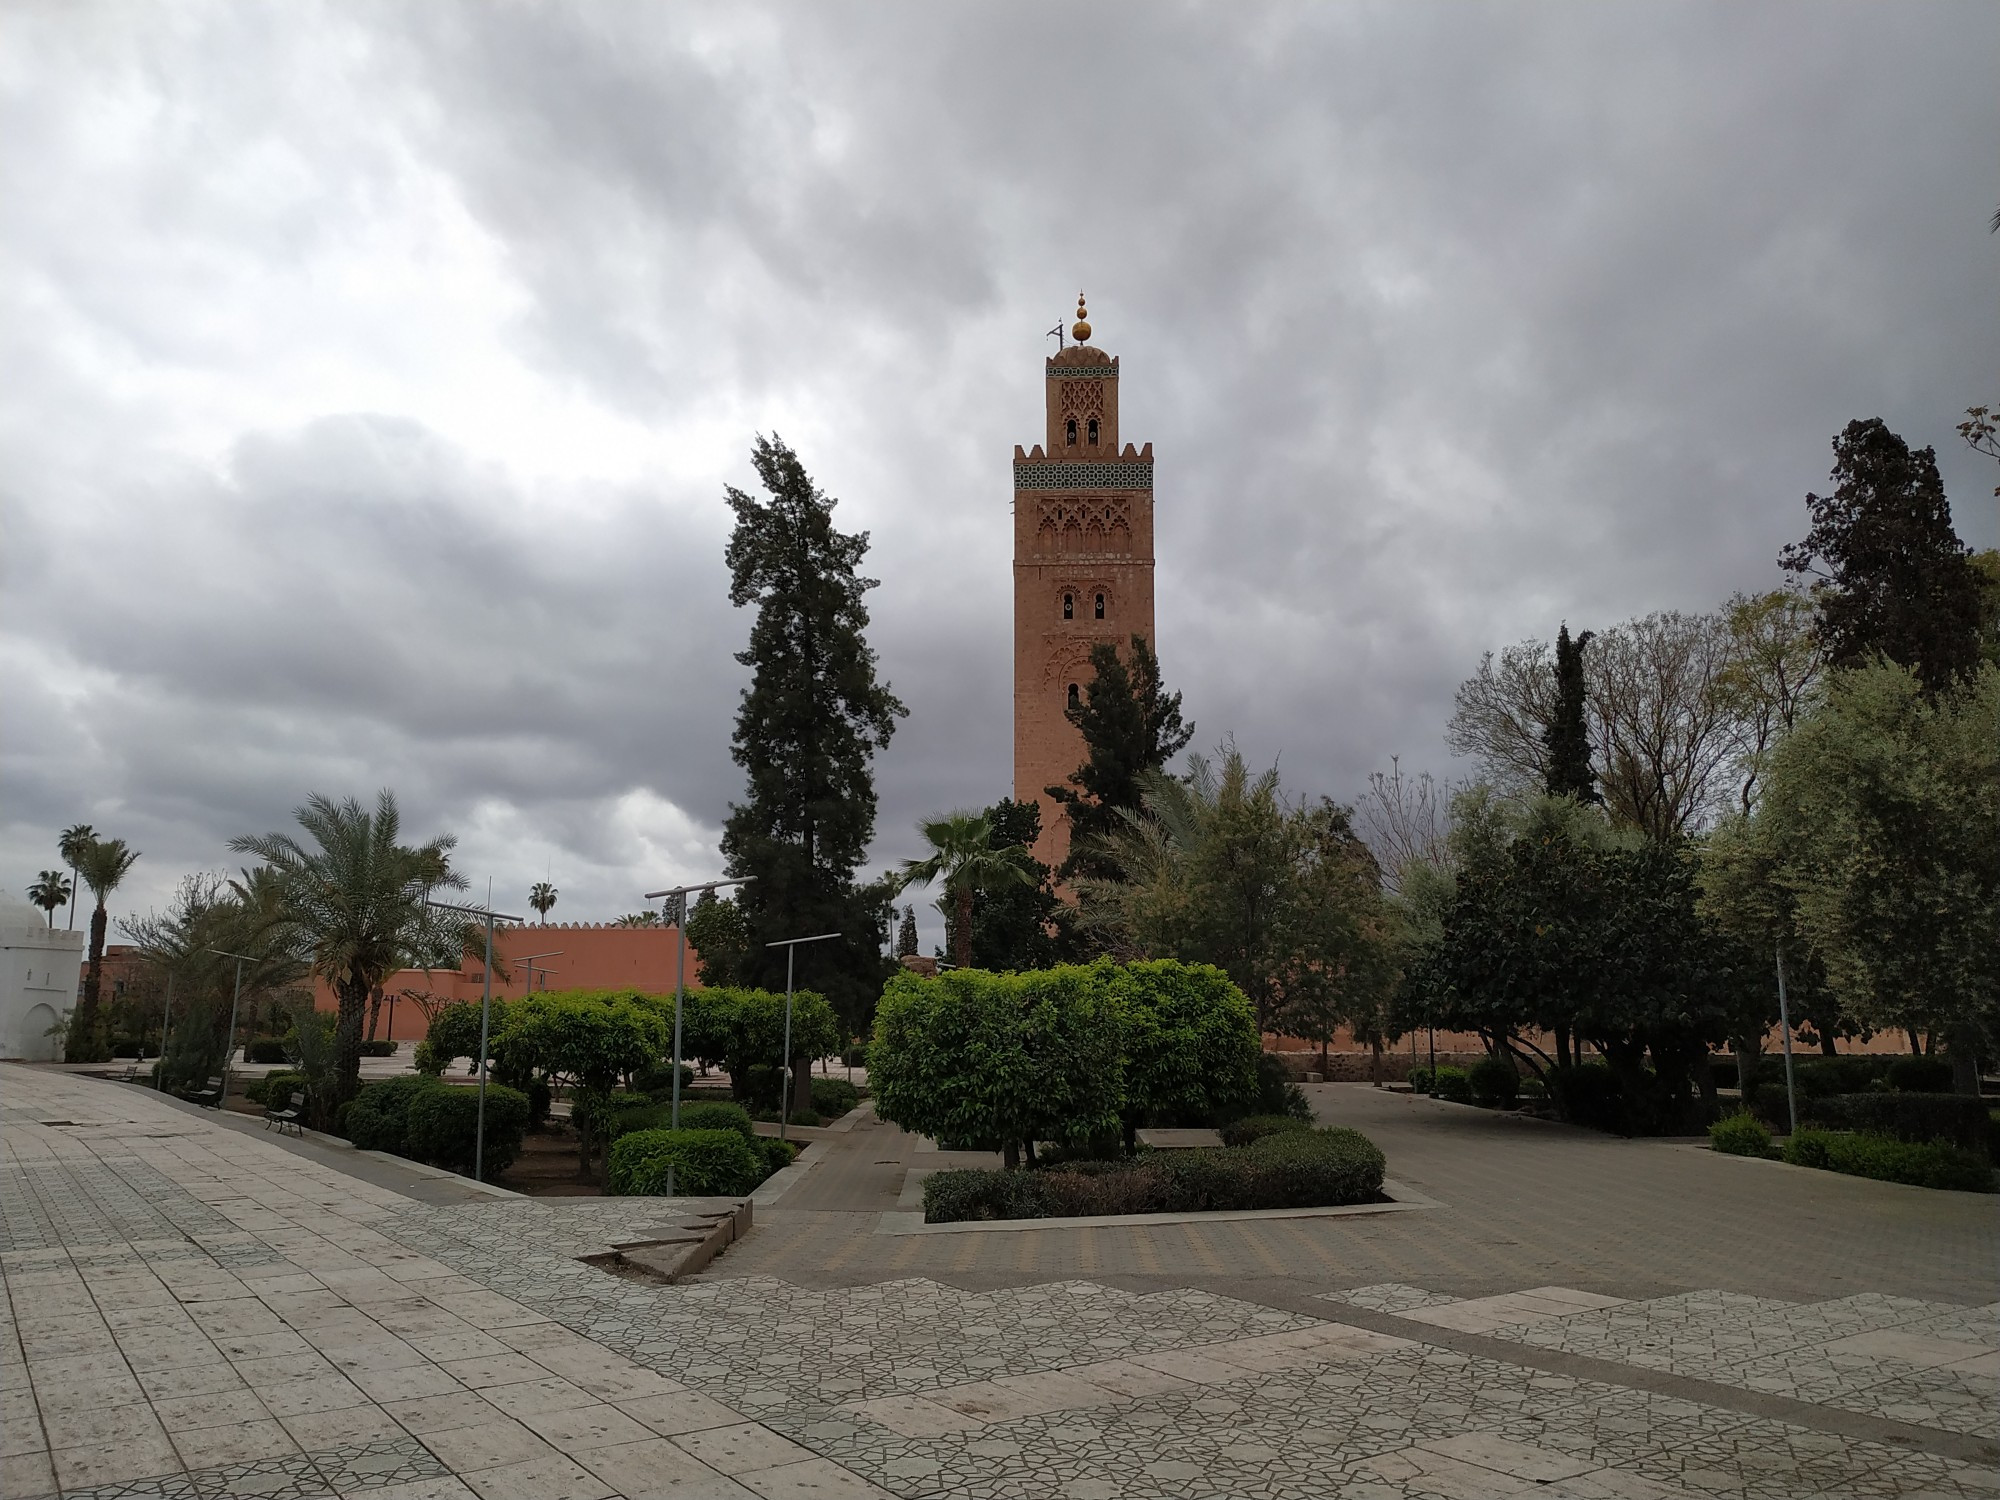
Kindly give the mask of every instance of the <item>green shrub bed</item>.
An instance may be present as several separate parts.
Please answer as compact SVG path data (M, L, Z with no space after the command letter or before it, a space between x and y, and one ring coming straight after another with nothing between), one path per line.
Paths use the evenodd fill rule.
M1712 1149L1722 1153L1766 1158L1770 1153L1772 1138L1768 1129L1755 1116L1745 1112L1728 1116L1711 1124L1708 1131Z
M1837 1129L1889 1136L1907 1142L1946 1141L1970 1151L1984 1148L1988 1124L1988 1108L1981 1098L1951 1093L1872 1091L1812 1099L1804 1111L1810 1123Z
M1226 1147L1246 1146L1268 1136L1287 1132L1306 1131L1312 1128L1308 1123L1286 1115L1253 1115L1223 1125L1220 1129L1221 1140Z
M342 1110L339 1128L357 1148L386 1151L469 1175L473 1170L478 1132L478 1089L449 1085L429 1075L415 1074L366 1084ZM529 1115L529 1098L518 1090L490 1083L486 1090L484 1166L488 1177L505 1169L518 1156Z
M1241 1146L1217 1150L1152 1152L1128 1160L1072 1163L1037 1171L959 1170L934 1173L924 1183L925 1220L929 1223L984 1220L1336 1206L1374 1201L1379 1196L1385 1168L1383 1154L1363 1134L1347 1129L1279 1129Z
M1983 1156L1944 1142L1912 1143L1884 1135L1803 1129L1789 1139L1782 1153L1787 1163L1915 1186L1989 1193L1994 1191L1992 1167Z
M251 1102L268 1106L282 1107L287 1104L293 1091L308 1089L306 1074L297 1071L279 1070L247 1084L244 1093Z
M831 1120L847 1113L859 1103L860 1090L848 1080L828 1077L817 1077L810 1080L812 1110L824 1119Z
M772 1156L734 1129L684 1129L654 1129L627 1134L613 1143L608 1156L607 1192L613 1195L660 1195L666 1193L669 1170L674 1174L674 1192L680 1196L735 1196L750 1192L772 1169Z

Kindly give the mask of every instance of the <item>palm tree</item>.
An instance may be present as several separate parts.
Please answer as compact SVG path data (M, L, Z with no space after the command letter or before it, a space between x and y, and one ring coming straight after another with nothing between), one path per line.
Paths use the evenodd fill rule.
M315 793L294 814L310 843L282 833L232 838L230 848L263 859L275 884L277 921L337 994L336 1069L326 1107L331 1111L357 1090L364 1013L370 994L389 975L438 942L439 925L424 904L434 888L463 888L465 881L448 865L455 838L446 835L414 849L399 844L400 818L393 792L382 790L372 814L353 797L339 803Z
M97 1034L103 953L108 924L107 899L140 856L138 851L130 850L122 839L93 840L78 852L78 873L97 899L90 921L88 958L83 995L73 1019L65 1055L69 1061L98 1061L109 1055Z
M74 888L73 881L60 870L45 870L40 873L38 880L28 888L28 895L31 902L46 912L49 926L53 928L53 911L71 899Z
M649 910L644 912L624 914L614 920L613 926L623 928L648 928L663 925L659 912Z
M74 895L77 883L76 878L82 853L95 839L94 830L91 825L81 823L64 830L59 837L59 854L70 871L72 878L69 916L67 926L72 930L74 925Z
M535 883L532 887L528 898L530 906L540 914L542 925L546 925L548 911L556 904L559 892L550 882L544 881Z
M961 810L920 822L917 828L932 852L923 859L905 860L899 876L898 893L916 885L940 883L955 912L953 931L954 962L960 967L971 966L971 926L975 893L998 891L1011 885L1035 883L1029 851L1017 845L999 849L992 848L990 821L981 813Z

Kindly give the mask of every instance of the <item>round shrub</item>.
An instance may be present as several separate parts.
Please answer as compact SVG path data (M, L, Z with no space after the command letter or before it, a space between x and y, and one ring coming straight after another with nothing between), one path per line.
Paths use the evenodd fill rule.
M752 1143L764 1156L767 1173L774 1173L792 1164L800 1148L797 1144L772 1137L754 1138Z
M669 1170L674 1174L674 1192L680 1196L734 1196L750 1192L766 1175L768 1158L735 1130L683 1130L658 1129L636 1132L618 1139L610 1149L607 1191L614 1195L660 1195L666 1193Z
M1246 1149L1258 1172L1255 1207L1331 1206L1371 1201L1379 1194L1386 1169L1384 1154L1363 1133L1339 1127L1267 1136Z
M408 1108L406 1154L463 1175L473 1172L478 1139L479 1089L437 1083L416 1093ZM519 1090L488 1083L485 1100L484 1169L489 1176L505 1170L518 1156L528 1117L528 1100Z
M684 1101L681 1108L680 1121L682 1130L721 1130L734 1131L747 1140L756 1137L750 1115L740 1105L726 1102L705 1102L689 1103Z
M1468 1072L1468 1081L1472 1098L1482 1106L1500 1108L1513 1106L1520 1092L1520 1078L1512 1062L1504 1058L1490 1056L1477 1062Z
M1254 1115L1221 1126L1220 1133L1223 1144L1228 1147L1246 1146L1267 1136L1287 1132L1307 1131L1311 1128L1307 1123L1288 1115Z
M1473 1095L1471 1077L1467 1070L1452 1066L1441 1066L1436 1071L1434 1081L1435 1091L1440 1097L1454 1102L1471 1103Z
M850 1111L859 1103L860 1090L848 1080L828 1077L816 1077L811 1080L811 1104L814 1112L826 1119L836 1118Z
M420 1074L372 1082L364 1085L342 1111L341 1129L357 1148L409 1155L407 1148L408 1115L412 1103L419 1094L431 1089L447 1087L434 1078Z
M1771 1142L1770 1132L1754 1115L1744 1112L1728 1116L1711 1124L1708 1131L1712 1149L1720 1153L1759 1157L1768 1155Z
M282 1106L288 1102L291 1091L307 1089L308 1085L306 1074L297 1071L279 1070L246 1085L244 1093L251 1102L271 1106Z

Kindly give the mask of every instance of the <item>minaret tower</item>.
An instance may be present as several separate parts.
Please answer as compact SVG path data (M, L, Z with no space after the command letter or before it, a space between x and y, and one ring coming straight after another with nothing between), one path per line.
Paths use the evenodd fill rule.
M1091 329L1081 294L1071 335L1075 339L1045 363L1046 441L1014 450L1015 592L1014 798L1041 803L1042 833L1033 853L1046 864L1059 865L1069 850L1068 822L1045 788L1065 783L1086 757L1083 740L1064 712L1090 685L1090 648L1102 640L1126 650L1131 635L1154 636L1153 445L1119 447L1119 361L1089 344Z

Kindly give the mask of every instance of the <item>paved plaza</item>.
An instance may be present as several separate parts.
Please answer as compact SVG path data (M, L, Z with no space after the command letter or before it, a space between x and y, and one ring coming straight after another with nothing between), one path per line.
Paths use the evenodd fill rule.
M2000 1496L2000 1339L1995 1202L1724 1158L1673 1143L1627 1141L1344 1085L1314 1090L1321 1116L1368 1130L1417 1208L1382 1215L892 1234L922 1171L955 1161L868 1117L824 1138L743 1240L697 1279L675 1286L614 1275L585 1260L672 1217L663 1200L520 1199L310 1140L295 1143L116 1084L13 1066L0 1068L6 1295L3 1495L119 1497L736 1497L1486 1497Z

